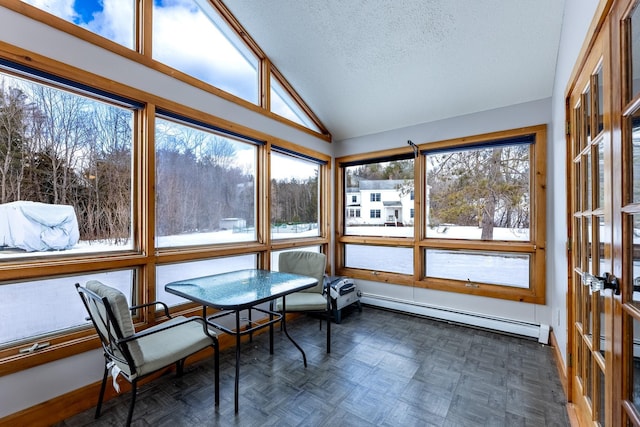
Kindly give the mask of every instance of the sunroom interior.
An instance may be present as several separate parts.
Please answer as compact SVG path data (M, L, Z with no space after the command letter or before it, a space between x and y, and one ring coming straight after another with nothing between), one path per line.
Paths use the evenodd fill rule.
M0 422L18 422L43 413L54 423L92 405L89 398L51 416L47 408L101 381L103 357L73 284L94 279L114 284L135 303L164 300L175 314L200 315L201 307L165 292L164 284L183 278L248 268L275 269L280 252L299 249L327 254L327 274L353 278L365 304L522 336L553 346L559 375L571 403L571 315L569 289L567 145L567 96L593 38L616 2L600 0L546 0L539 2L456 1L438 5L417 0L398 2L264 2L209 0L165 2L76 2L74 7L36 1L0 0L0 234ZM145 328L164 321L161 313L150 308L136 316L136 327ZM618 421L622 415L611 408L605 419ZM55 215L64 228L46 222ZM57 213L50 205L73 206Z

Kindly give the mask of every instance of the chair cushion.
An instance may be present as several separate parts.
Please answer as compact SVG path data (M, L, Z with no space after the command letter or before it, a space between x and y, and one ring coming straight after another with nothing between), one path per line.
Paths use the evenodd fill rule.
M278 271L308 276L315 278L317 282L316 286L300 291L301 292L322 294L326 262L326 256L321 253L302 251L289 251L280 254L278 260Z
M212 345L212 339L204 333L202 323L190 321L189 322L146 336L134 341L141 355L140 359L134 357L137 370L137 374L141 376L170 365L200 350ZM166 327L173 324L178 324L188 319L183 316L179 316L145 330L146 332ZM118 366L128 375L131 379L131 372L127 366Z
M326 296L318 293L297 292L286 296L286 309L288 312L299 311L326 311L327 307L327 300ZM282 298L277 298L275 305L275 311L282 311Z
M124 294L117 289L103 284L96 280L91 280L86 283L86 288L93 292L102 298L106 297L109 304L114 315L118 321L118 325L124 338L134 335L135 331L130 312L128 303Z
M95 293L101 297L106 298L116 319L122 334L123 338L127 338L133 335L135 331L128 303L124 294L119 290L104 284L96 280L87 281L86 288ZM128 344L129 351L136 364L144 359L138 345L134 340ZM128 367L126 370L121 366L122 371L129 372Z

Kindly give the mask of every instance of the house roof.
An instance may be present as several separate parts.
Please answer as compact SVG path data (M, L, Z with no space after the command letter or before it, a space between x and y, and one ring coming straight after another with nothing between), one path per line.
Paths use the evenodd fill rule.
M374 190L395 190L406 182L406 180L361 180L359 183L359 187L361 191Z

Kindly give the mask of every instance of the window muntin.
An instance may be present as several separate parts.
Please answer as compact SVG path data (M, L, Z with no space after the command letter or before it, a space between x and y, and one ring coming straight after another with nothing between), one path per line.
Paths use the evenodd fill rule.
M530 254L498 253L475 251L427 249L425 253L426 277L430 277L464 281L468 286L472 287L482 283L523 288L529 288Z
M353 165L348 165L343 168L344 176L344 192L351 196L347 199L352 201L345 206L345 235L401 237L413 237L414 220L411 216L411 211L414 207L412 196L414 189L414 159L400 159L398 160L382 161L376 160L359 162ZM358 206L358 210L362 210L363 216L351 216L354 206Z
M453 239L528 241L530 224L531 178L530 173L531 144L518 142L511 144L455 149L441 153L426 154L427 176L427 237Z
M21 0L67 21L86 29L107 39L131 49L135 46L134 36L135 22L135 1L127 0L79 1L75 2L36 0Z
M174 306L192 302L183 298L165 291L165 285L171 282L191 278L205 276L239 270L257 268L257 257L254 253L246 255L234 256L180 263L164 264L156 266L156 299L165 303L170 306Z
M0 226L0 245L6 250L0 251L0 259L34 256L69 255L130 249L135 246L132 236L132 188L133 176L132 165L134 106L123 106L121 97L117 99L118 104L108 102L106 94L100 92L100 99L80 95L42 83L0 72L0 199L3 222Z
M271 239L278 239L312 237L319 236L319 188L320 164L316 161L285 152L273 148L271 155Z
M0 322L3 326L0 330L0 348L38 339L45 339L51 335L87 326L87 313L75 288L75 283L79 283L83 286L88 280L97 280L121 290L131 304L134 287L134 270L117 271L85 274L81 275L50 278L39 278L35 280L13 283L0 284Z
M249 241L256 241L256 192L257 146L203 128L199 128L183 122L157 117L155 137L156 149L156 246L161 248Z
M370 270L404 274L413 274L413 249L405 247L377 246L369 245L345 244L345 266L349 268Z
M250 102L254 104L258 104L258 78L259 60L255 55L206 0L162 0L153 2L153 58L191 76Z
M317 132L320 132L320 129L302 109L299 105L287 91L277 78L271 75L270 82L270 95L271 111L276 114Z

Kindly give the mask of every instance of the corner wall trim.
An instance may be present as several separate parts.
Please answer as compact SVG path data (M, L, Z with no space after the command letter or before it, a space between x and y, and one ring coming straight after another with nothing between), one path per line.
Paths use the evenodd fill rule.
M536 338L541 343L548 344L548 336L549 326L519 321L476 313L450 310L435 306L379 295L367 293L362 293L361 302L368 305L391 309L424 316L455 323L488 329L527 337Z

